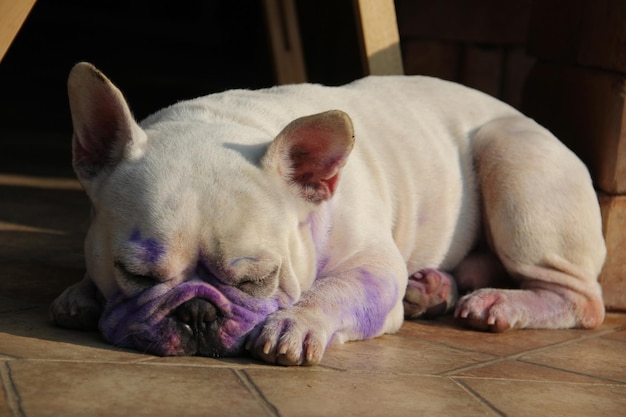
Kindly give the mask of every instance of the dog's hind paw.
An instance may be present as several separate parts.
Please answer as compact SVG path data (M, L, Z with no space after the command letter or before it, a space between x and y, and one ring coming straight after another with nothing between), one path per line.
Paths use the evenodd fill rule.
M325 332L323 324L311 322L308 317L301 317L294 313L293 309L278 311L269 317L266 322L253 331L246 342L246 349L255 357L269 363L288 366L297 365L314 365L320 362L330 338Z
M99 296L99 291L90 279L86 278L81 281L69 287L51 303L49 310L49 316L54 323L61 327L85 330L97 330L100 317L102 313L102 303Z
M497 289L488 288L475 291L461 298L458 303L454 314L455 318L462 320L468 326L481 330L488 330L496 332L506 331L514 326L516 321L515 317L519 313L515 308L513 302L507 298L507 292Z
M557 329L577 327L592 328L600 324L604 316L604 311L600 296L591 300L582 295L555 285L552 289L541 288L527 289L514 289L510 290L502 289L486 288L475 291L465 296L458 301L454 316L465 324L476 329L500 332L510 329L526 328L543 329Z
M454 278L449 274L445 272L433 269L424 269L412 275L409 279L405 296L403 301L405 318L432 317L444 314L450 311L454 306L458 297L457 287Z

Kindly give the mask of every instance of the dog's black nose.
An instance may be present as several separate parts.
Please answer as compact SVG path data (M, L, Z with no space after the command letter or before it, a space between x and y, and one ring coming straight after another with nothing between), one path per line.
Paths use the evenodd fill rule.
M177 322L178 335L180 339L181 354L188 355L197 355L215 357L223 356L223 347L218 336L219 326L221 325L222 313L215 305L204 299L198 298L194 298L180 305L174 312L173 317Z
M217 309L213 304L206 300L199 298L194 298L180 305L176 310L176 316L180 322L188 324L193 328L207 324L215 321L217 317Z

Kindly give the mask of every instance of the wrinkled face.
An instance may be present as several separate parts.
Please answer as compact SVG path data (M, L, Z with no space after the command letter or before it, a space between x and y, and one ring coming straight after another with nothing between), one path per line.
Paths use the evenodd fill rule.
M100 179L91 192L94 214L86 245L87 270L108 301L100 323L102 334L113 344L162 355L190 355L221 356L239 354L249 333L271 313L294 303L300 295L301 287L310 285L315 272L308 226L303 220L287 187L283 187L254 164L263 146L211 145L199 139L201 131L170 139L168 131L148 132L148 140L140 158L124 161Z

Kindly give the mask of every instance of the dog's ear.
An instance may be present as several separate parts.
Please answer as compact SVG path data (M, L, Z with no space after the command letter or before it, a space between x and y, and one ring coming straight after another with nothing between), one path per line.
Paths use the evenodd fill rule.
M354 138L353 127L350 117L342 111L334 110L300 118L295 120L284 128L271 144L262 161L264 169L276 172L295 189L300 196L306 200L316 204L331 198L336 188L341 171L354 145Z
M97 69L91 64L83 62L74 66L70 73L68 81L68 93L73 126L73 163L74 169L80 181L86 185L106 168L116 165L123 157L139 150L146 138L144 133L135 121L121 92Z

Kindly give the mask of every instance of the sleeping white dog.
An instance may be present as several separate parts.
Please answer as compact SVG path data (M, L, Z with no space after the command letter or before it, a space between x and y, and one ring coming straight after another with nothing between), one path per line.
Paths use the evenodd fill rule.
M604 309L597 277L606 258L599 209L588 171L581 161L545 129L507 105L472 89L429 77L371 77L340 87L293 85L257 91L229 91L175 104L137 123L120 91L91 64L79 63L69 76L69 93L73 124L73 163L77 175L93 204L92 222L85 243L86 278L68 289L51 305L51 316L61 326L92 328L97 325L110 343L163 355L232 356L248 352L272 364L317 364L330 343L371 338L398 330L405 319L453 312L460 321L477 329L499 331L517 328L593 328L603 321Z

